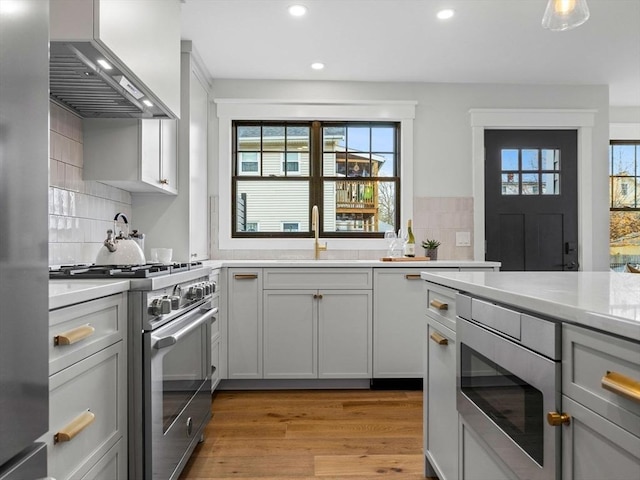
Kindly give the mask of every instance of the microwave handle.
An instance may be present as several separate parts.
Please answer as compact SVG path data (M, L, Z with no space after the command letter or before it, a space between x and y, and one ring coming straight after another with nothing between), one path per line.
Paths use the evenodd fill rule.
M173 334L158 338L151 337L155 340L154 343L153 348L158 349L166 348L175 344L182 338L209 320L218 312L218 308L216 306L215 308L208 310L195 320Z

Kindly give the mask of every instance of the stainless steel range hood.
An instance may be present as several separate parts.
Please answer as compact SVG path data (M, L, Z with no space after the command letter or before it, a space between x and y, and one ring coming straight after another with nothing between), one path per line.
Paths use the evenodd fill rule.
M167 108L146 89L127 69L112 58L108 58L90 42L61 42L51 41L50 46L50 97L55 101L66 106L86 118L175 118Z

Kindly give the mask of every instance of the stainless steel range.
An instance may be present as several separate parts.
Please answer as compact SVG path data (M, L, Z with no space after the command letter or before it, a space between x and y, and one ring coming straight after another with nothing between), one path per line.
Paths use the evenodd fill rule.
M208 279L211 269L198 263L163 266L155 265L134 267L124 266L95 267L91 266L63 267L50 271L50 278L130 278L128 332L129 418L129 479L157 480L177 479L198 442L202 440L204 428L211 417L211 322L217 312L210 301L217 286Z

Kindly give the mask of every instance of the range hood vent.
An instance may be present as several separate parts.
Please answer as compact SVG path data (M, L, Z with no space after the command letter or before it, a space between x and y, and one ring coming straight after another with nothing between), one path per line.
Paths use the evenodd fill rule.
M85 118L174 118L164 111L154 97L132 81L130 74L102 54L90 42L50 42L50 96L53 100L66 106ZM111 67L107 70L99 64L98 59L106 60Z

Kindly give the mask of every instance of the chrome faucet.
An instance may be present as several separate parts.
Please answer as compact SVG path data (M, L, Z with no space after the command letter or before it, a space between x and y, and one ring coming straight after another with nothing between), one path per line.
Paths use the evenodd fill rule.
M314 232L314 258L318 261L320 251L327 251L327 242L323 246L319 242L319 213L317 205L312 206L312 229Z

